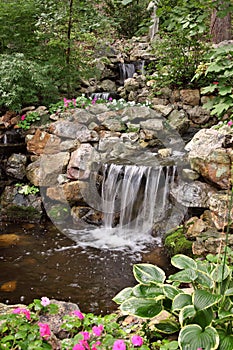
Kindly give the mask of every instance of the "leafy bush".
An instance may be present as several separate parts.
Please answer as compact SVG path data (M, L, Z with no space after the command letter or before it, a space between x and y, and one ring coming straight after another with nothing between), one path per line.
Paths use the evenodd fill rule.
M125 314L130 314L139 317L151 319L159 314L164 310L169 311L169 317L165 320L153 324L154 331L163 335L174 334L179 333L178 338L178 342L181 350L196 350L199 348L207 350L217 349L231 350L233 346L232 324L233 320L233 286L231 260L228 263L223 257L223 264L220 258L216 263L213 259L207 260L195 260L182 254L173 256L170 263L181 271L170 276L167 280L164 271L158 267L151 264L134 264L133 271L135 278L139 283L134 287L129 287L124 289L114 297L114 301L119 304L121 311ZM192 286L192 290L187 292L181 288L188 284Z
M0 108L7 108L16 111L20 111L22 107L31 104L44 104L48 103L48 100L53 100L58 97L56 88L51 80L47 76L46 68L33 61L26 59L24 55L20 53L10 55L4 54L0 56Z
M208 56L207 55L206 63L199 66L193 79L198 80L204 76L210 81L209 85L202 88L201 93L205 95L206 94L212 95L208 102L204 104L204 107L211 111L211 115L216 115L220 120L227 112L229 119L232 119L233 97L233 92L232 88L233 84L233 45L224 45L212 50Z

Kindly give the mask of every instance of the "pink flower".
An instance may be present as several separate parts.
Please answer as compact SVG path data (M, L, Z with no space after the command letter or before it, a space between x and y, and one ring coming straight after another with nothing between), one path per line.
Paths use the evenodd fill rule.
M213 82L214 85L218 85L220 83L216 81Z
M75 107L76 105L76 99L72 99L73 106Z
M143 342L143 341L142 337L141 337L137 335L133 335L131 340L133 345L136 346L140 346L138 347L142 346Z
M108 100L111 101L114 99L111 97L110 96Z
M202 348L197 348L197 350L202 350Z
M95 98L90 102L93 104L95 104L97 100L97 98Z
M90 335L89 332L85 331L83 331L79 333L83 335L84 342L85 341L90 339Z
M50 305L50 301L49 298L45 297L42 297L41 300L41 305L45 307L49 305Z
M26 116L25 114L21 116L21 119L22 121L25 120Z
M117 340L114 342L112 350L126 350L126 346L123 340L119 339L120 340Z
M231 120L229 121L228 121L227 125L230 126L232 126L233 125L233 121Z
M77 343L79 344L73 345L75 346L71 349L74 350L85 350L85 347L81 344Z
M98 325L100 326L94 326L92 327L92 331L94 335L99 336L101 335L104 328L103 325Z
M84 319L84 316L79 310L75 310L74 312L73 310L73 314L79 318L80 320Z
M40 329L40 336L45 338L47 340L48 338L51 334L50 328L48 324L44 323L40 323L39 321L38 325Z
M16 314L24 314L29 321L31 319L29 310L28 310L24 308L17 308L13 310L13 313Z
M101 342L99 341L97 341L92 345L91 350L98 350L98 348L97 347L101 345Z

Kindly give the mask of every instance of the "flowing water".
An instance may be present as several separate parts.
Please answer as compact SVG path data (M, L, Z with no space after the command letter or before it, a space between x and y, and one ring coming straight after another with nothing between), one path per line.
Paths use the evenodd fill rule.
M96 249L91 247L81 248L50 224L38 225L29 224L19 225L0 223L0 264L1 268L0 279L0 302L12 304L22 302L28 304L35 298L46 296L50 298L78 303L83 312L108 313L116 310L116 304L111 300L122 288L133 285L135 281L132 274L132 267L134 263L143 262L150 262L156 264L168 272L170 268L169 260L163 248L153 243L144 247L143 251L135 253L128 249L124 249L115 251L106 249Z
M169 189L175 180L176 174L176 167L172 166L154 168L146 166L106 164L102 166L102 182L100 206L103 213L103 226L97 228L93 224L83 228L77 224L75 228L67 228L60 230L50 223L46 223L42 225L26 224L17 225L4 223L0 223L0 261L1 265L0 286L0 301L7 303L30 302L35 298L39 298L43 296L78 303L83 312L105 313L113 311L117 307L111 300L120 290L135 283L132 272L133 264L140 262L148 262L156 264L167 271L170 267L167 257L161 244L161 237L153 232L153 224L164 219L168 202Z

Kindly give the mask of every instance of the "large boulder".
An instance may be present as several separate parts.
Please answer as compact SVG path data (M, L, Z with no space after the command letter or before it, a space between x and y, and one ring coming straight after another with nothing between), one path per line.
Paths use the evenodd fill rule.
M189 151L188 158L190 162L192 169L196 171L201 175L208 181L209 181L222 189L226 189L230 187L231 173L231 168L233 160L233 152L232 148L233 140L233 133L230 128L224 128L217 130L212 128L210 129L204 129L200 130L186 146L185 149Z

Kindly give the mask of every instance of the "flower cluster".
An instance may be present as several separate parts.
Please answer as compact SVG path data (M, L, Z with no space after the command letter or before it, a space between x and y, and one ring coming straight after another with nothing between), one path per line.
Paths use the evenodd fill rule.
M61 350L99 350L103 349L108 350L149 350L148 341L143 332L139 329L132 331L128 329L125 331L117 321L117 316L113 314L102 316L97 316L90 313L84 314L78 309L71 312L70 314L63 317L63 323L60 330L66 331L67 338L59 340ZM26 349L30 348L37 349L52 349L53 340L52 331L50 324L45 322L42 316L50 314L57 313L58 309L57 305L52 303L48 297L43 297L40 299L35 299L34 302L27 307L18 307L13 310L11 314L0 315L0 348L8 349L19 348Z
M64 98L63 100L64 104L64 107L65 109L70 108L76 107L76 99L72 98L74 99L68 99Z

